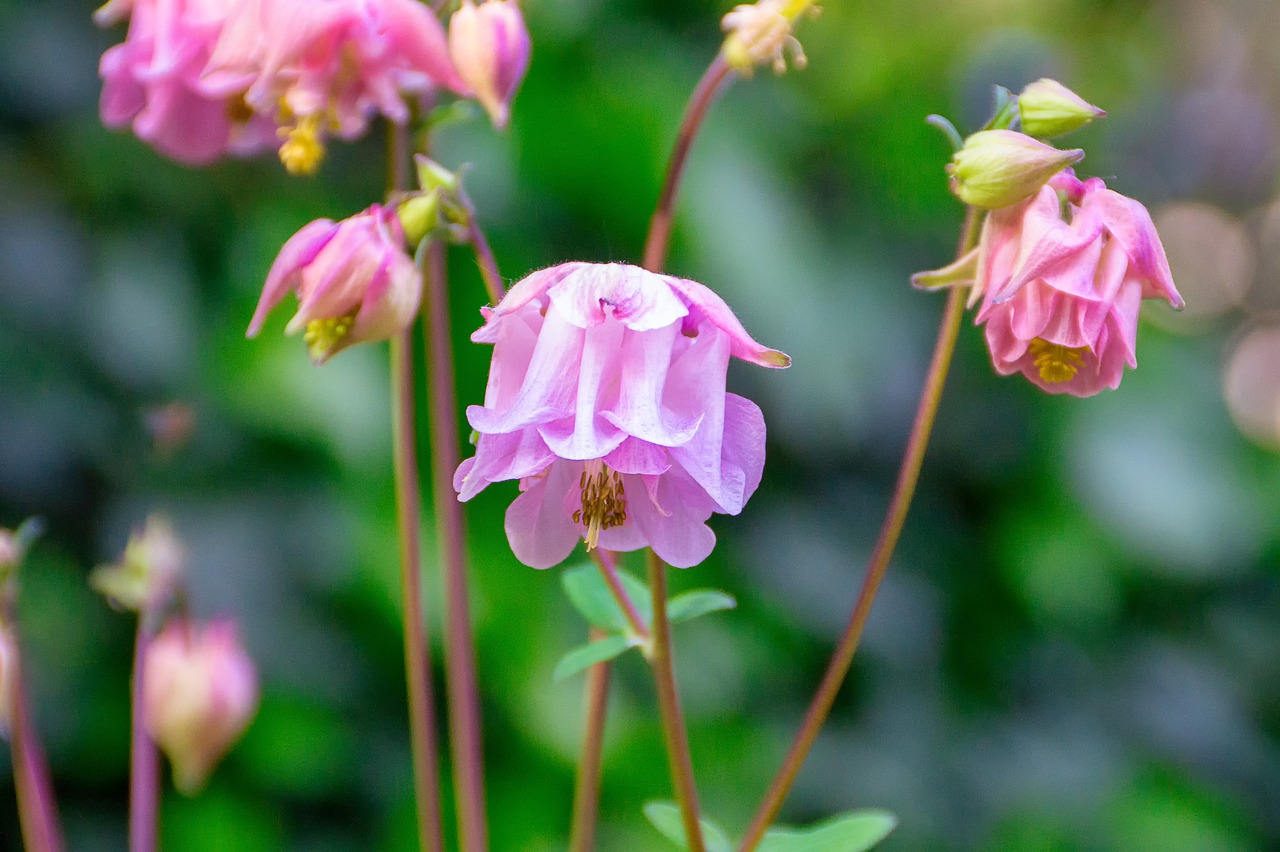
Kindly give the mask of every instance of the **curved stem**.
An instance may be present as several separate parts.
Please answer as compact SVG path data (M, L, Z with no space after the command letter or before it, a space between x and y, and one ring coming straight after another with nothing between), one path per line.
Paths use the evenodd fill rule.
M654 675L660 707L666 747L676 800L679 807L690 852L706 852L700 825L698 799L687 735L673 672L669 621L666 609L666 566L653 550L648 550L648 574L653 606L652 644L649 659Z
M12 693L10 744L19 817L24 846L32 852L61 852L65 847L61 834L56 804L45 756L32 722L19 641L16 628L11 631L16 673L13 680Z
M429 852L444 852L434 695L429 655L428 631L422 598L421 517L421 489L417 456L414 396L415 380L411 327L390 339L390 371L394 468L404 622L405 664L417 817L420 848ZM388 186L392 192L402 189L408 181L408 128L392 124L388 136Z
M450 733L455 779L455 793L458 812L460 847L463 852L483 852L487 847L481 735L481 718L469 606L464 526L461 507L452 484L452 476L459 464L459 436L449 318L445 245L434 241L425 249L423 268L425 331L429 367L428 400L430 415L433 505L438 534L439 554L443 567L447 622L446 667Z
M145 609L139 612L132 681L132 703L130 781L129 852L154 852L157 847L159 787L159 758L157 748L146 729L144 718L144 664L152 633L149 614Z
M729 80L733 72L722 54L718 53L699 81L688 103L680 126L645 244L642 263L645 268L655 272L664 267L669 245L675 201L683 171L694 139L710 106L714 101L722 84Z
M616 556L610 551L606 551L599 548L594 548L588 552L599 568L605 583L624 616L631 631L640 639L647 644L649 640L649 628L622 583L617 573Z
M585 692L586 716L582 750L575 787L569 846L569 852L591 852L594 848L601 783L601 767L611 663L604 661L591 666L587 671ZM589 641L595 641L607 635L602 629L591 628Z
M869 560L868 567L851 615L794 742L757 811L739 851L751 852L761 840L778 813L831 708L850 666L877 592L901 533L914 492L946 379L965 305L966 287L956 287L950 290L918 408L886 516ZM978 213L971 207L966 215L958 256L964 256L976 242Z
M479 226L474 205L468 195L459 186L458 197L467 214L467 225L469 238L488 294L492 304L496 305L502 298L505 293L505 286L492 250L483 231Z

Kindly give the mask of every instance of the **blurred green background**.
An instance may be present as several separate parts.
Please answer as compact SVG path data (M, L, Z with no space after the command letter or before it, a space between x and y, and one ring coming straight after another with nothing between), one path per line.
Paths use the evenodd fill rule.
M942 299L907 287L909 274L950 261L961 211L944 187L945 141L922 121L936 111L971 129L986 119L991 88L1054 75L1111 114L1069 140L1089 151L1081 170L1150 205L1163 232L1188 311L1153 305L1140 333L1140 368L1097 399L1049 398L1021 379L993 375L978 330L966 325L914 509L848 684L783 813L797 823L853 807L887 807L902 818L884 850L1239 850L1280 848L1280 275L1276 136L1280 113L1279 6L1272 0L915 0L829 0L821 18L800 25L810 68L735 84L715 108L692 156L669 269L718 289L757 338L794 356L785 373L734 366L730 386L761 404L771 429L766 481L741 517L713 519L721 544L707 564L673 575L674 589L719 585L741 606L676 629L678 669L705 811L739 832L783 755L854 597L910 425ZM336 146L317 179L289 179L272 157L185 170L97 122L97 57L124 32L95 30L82 0L0 0L0 526L39 514L49 525L23 572L22 612L35 699L72 851L124 848L131 623L86 588L88 570L119 555L131 526L161 510L189 545L195 610L236 615L265 682L260 716L199 799L165 793L163 839L168 850L411 850L414 846L383 346L362 346L315 370L277 316L259 341L242 336L275 250L310 218L348 216L382 196L382 141ZM705 0L527 0L534 59L506 136L477 119L443 134L437 154L446 165L473 164L467 182L507 278L568 259L636 261L684 99L719 45L718 20L730 4ZM500 485L468 504L493 849L563 849L581 724L582 679L552 683L554 662L587 632L561 595L557 570L539 573L515 563L499 530L515 485ZM600 850L663 849L639 812L644 800L670 796L650 680L638 657L617 666L608 730ZM458 250L452 261L460 400L480 401L489 349L466 342L484 297L470 257ZM174 402L195 411L192 441L174 454L155 451L147 412ZM7 752L0 760L0 848L19 847ZM441 618L437 565L427 562L437 663Z

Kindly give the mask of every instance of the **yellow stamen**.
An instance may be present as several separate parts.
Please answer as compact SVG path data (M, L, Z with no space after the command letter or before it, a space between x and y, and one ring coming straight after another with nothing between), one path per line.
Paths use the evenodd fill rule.
M310 358L317 364L322 363L343 346L353 327L358 308L338 317L313 320L307 323L304 334L304 338Z
M1063 383L1072 380L1084 363L1084 354L1088 351L1086 347L1069 348L1058 344L1051 343L1037 337L1030 342L1028 349L1033 358L1033 364L1037 368L1042 379L1051 383Z
M580 477L581 501L582 508L574 512L572 518L575 523L584 524L587 528L585 539L587 550L597 547L600 532L623 524L626 520L626 504L621 475L611 469L600 459L586 461L586 468Z
M316 113L302 117L291 129L281 128L280 133L285 139L279 150L280 159L289 173L296 176L311 175L317 171L325 156L325 149L319 133L322 117Z

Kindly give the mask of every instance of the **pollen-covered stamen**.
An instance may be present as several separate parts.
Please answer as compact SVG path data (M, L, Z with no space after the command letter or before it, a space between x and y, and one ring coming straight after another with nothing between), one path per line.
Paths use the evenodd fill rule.
M1054 384L1067 382L1073 379L1084 363L1084 355L1088 351L1086 347L1071 348L1049 342L1036 337L1029 343L1028 350L1033 359L1033 363L1043 380Z
M582 508L573 513L573 522L585 525L587 529L585 537L587 549L591 550L597 546L600 532L623 524L626 520L626 502L621 475L611 469L600 459L586 461L586 468L580 477L581 501Z
M303 337L310 357L314 363L322 363L341 347L353 328L358 308L335 318L313 320L307 323Z
M325 156L325 148L320 133L322 115L312 114L301 117L292 128L281 128L279 133L285 140L279 150L280 159L289 173L296 176L311 175L317 171Z

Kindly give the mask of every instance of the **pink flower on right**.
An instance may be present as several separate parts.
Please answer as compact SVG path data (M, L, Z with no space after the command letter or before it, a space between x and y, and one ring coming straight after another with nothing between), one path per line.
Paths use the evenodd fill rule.
M975 290L984 300L974 322L983 325L995 369L1004 376L1019 372L1047 392L1086 397L1119 385L1126 365L1136 367L1135 345L1140 306L1143 298L1162 298L1178 309L1184 304L1173 283L1166 256L1149 213L1140 203L1110 190L1096 177L1081 182L1069 169L1056 176L1031 199L989 214L981 235Z

